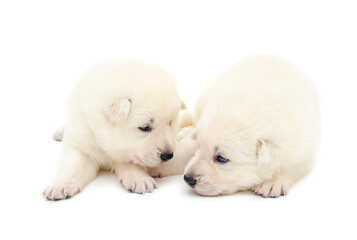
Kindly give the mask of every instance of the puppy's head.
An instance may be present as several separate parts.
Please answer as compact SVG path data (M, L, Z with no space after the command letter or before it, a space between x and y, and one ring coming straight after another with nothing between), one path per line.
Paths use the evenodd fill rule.
M158 86L152 86L148 85L144 87L138 85L135 91L128 97L118 97L108 103L104 110L104 114L111 131L106 131L106 150L115 158L120 156L123 160L149 167L154 167L161 163L172 159L175 153L175 140L178 127L178 117L180 109L185 107L183 103L179 97L173 84L162 84Z
M217 112L211 116L203 116L197 126L196 131L193 135L197 140L199 147L194 156L187 165L185 169L184 179L188 185L192 187L194 191L202 195L211 196L230 194L234 193L240 190L247 190L260 183L264 180L270 178L277 167L276 160L278 157L276 146L270 141L260 137L249 124L241 123L230 113L226 114Z

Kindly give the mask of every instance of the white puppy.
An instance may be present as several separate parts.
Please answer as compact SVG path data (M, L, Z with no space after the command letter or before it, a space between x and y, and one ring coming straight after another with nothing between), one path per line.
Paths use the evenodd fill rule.
M147 167L154 167L172 158L175 148L175 138L178 127L178 117L180 108L184 105L181 101L177 92L175 82L168 73L158 66L147 63L128 61L110 61L93 66L83 77L71 96L68 107L67 120L63 137L63 150L57 173L54 180L43 193L45 197L51 200L65 199L81 191L85 185L95 178L99 169L115 171L121 183L125 188L137 193L152 192L156 185L155 180L147 174ZM61 140L63 129L55 134Z
M199 97L194 114L194 122L197 126L195 135L198 142L199 148L186 167L184 179L198 194L210 196L235 193L240 190L252 190L265 197L277 197L282 194L286 194L291 185L308 173L311 168L316 151L319 135L319 113L315 90L304 74L290 63L275 57L261 56L251 58L234 65L215 80Z

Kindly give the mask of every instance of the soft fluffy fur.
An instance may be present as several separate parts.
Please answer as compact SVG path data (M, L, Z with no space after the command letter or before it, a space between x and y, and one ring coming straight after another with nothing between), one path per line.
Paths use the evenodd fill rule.
M158 166L154 168L149 168L149 174L154 177L165 177L174 175L183 174L185 167L189 161L193 156L198 147L197 141L191 137L194 130L191 114L187 111L181 111L179 123L180 124L179 129L178 135L176 139L176 146L175 157L171 160L167 162L163 163Z
M193 189L200 194L210 196L235 193L240 190L252 190L265 197L277 197L286 193L293 184L308 173L312 166L318 142L319 130L319 113L315 90L311 83L301 71L291 64L275 57L261 56L251 58L234 65L216 79L199 97L194 114L194 122L197 126L195 132L199 147L195 154L186 167L184 175L195 178L197 182ZM226 163L221 163L215 160L220 155L230 160Z
M169 74L161 68L153 64L130 61L110 61L93 66L84 76L73 92L69 102L64 136L61 128L53 136L59 140L63 138L63 147L61 159L55 179L43 193L45 197L51 200L65 199L81 191L85 185L95 178L99 169L114 170L122 185L129 190L139 193L151 192L156 186L156 181L147 173L147 167L156 167L163 161L159 158L161 154L175 152L175 138L178 127L178 120L179 110L183 106L176 89L175 83ZM153 129L149 132L142 132L138 127L148 125Z

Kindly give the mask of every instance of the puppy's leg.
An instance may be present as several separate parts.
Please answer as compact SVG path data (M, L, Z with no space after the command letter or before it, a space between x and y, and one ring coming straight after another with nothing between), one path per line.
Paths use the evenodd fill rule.
M164 163L162 163L158 166L153 168L148 168L149 175L153 177L163 177L176 175L183 174L185 167L189 161L193 156L198 147L196 140L192 138L192 134L195 128L192 127L186 127L181 129L178 136L176 150L174 154L174 158Z
M59 200L68 198L76 194L82 190L86 184L93 180L96 176L98 171L98 166L90 159L83 153L77 149L67 145L63 149L61 158L55 179L54 180L51 185L48 186L43 193L46 198L50 200Z
M150 192L151 193L154 189L158 187L154 179L147 174L147 169L141 166L131 163L121 163L116 166L115 171L117 175L120 182L124 188L129 190L133 192L142 194Z
M287 174L279 173L271 180L265 182L259 185L254 187L253 190L255 194L260 195L264 197L270 197L274 198L278 197L282 195L286 195L289 189L294 182Z

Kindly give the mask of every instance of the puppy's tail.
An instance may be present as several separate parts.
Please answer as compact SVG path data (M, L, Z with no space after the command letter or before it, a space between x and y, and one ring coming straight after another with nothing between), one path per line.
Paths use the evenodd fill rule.
M182 111L180 112L179 125L180 129L191 126L193 126L193 119L191 113L188 111Z
M52 138L56 141L62 141L64 133L64 130L65 126L62 126L60 127L53 133Z

